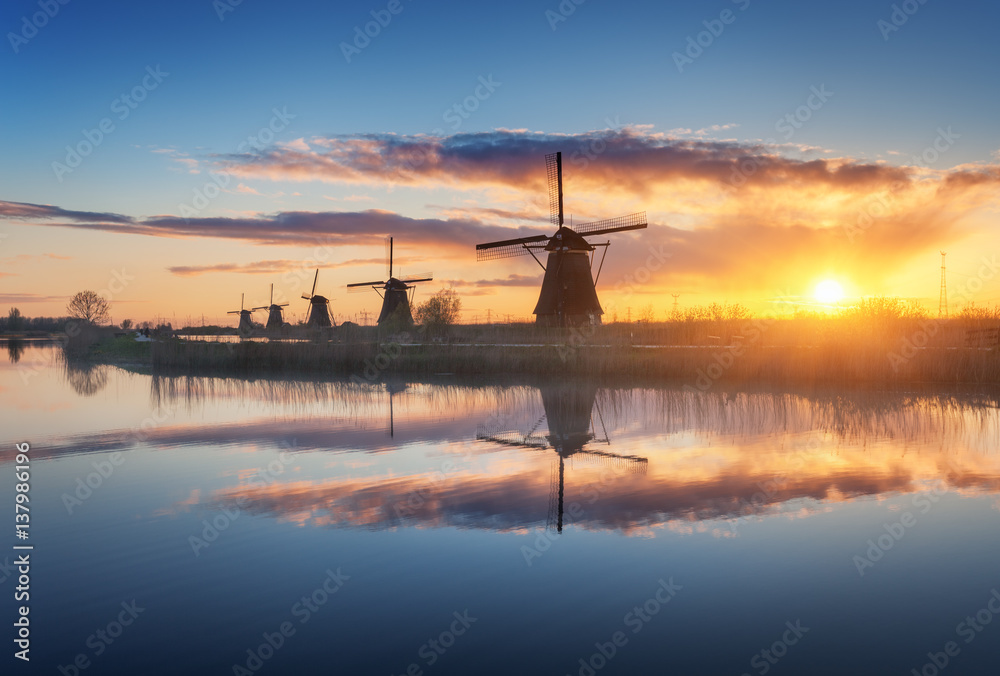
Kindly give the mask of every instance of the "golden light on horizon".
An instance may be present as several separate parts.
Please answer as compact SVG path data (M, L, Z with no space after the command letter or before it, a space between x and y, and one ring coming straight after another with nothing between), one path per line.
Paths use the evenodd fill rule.
M814 296L817 301L821 303L836 303L840 301L844 298L844 292L840 283L835 280L830 279L826 279L817 284L814 291Z

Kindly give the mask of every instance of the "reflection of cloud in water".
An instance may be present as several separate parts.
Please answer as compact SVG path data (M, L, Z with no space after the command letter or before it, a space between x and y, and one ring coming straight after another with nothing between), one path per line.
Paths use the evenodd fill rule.
M238 504L249 512L315 526L381 528L405 526L478 528L513 532L546 524L558 455L552 436L572 437L590 422L585 448L648 459L644 474L591 463L564 444L566 522L571 527L641 534L665 527L680 531L743 515L752 503L752 514L805 514L860 497L919 491L940 478L956 493L971 495L1000 492L1000 417L995 396L917 393L692 392L667 388L630 389L590 386L602 424L597 435L584 407L554 405L549 394L527 385L486 386L418 383L394 390L395 437L388 437L389 393L381 383L370 386L331 381L290 381L155 377L152 394L154 405L211 410L237 403L260 414L231 423L158 426L142 432L143 445L155 451L188 446L274 451L291 446L297 452L367 453L365 463L346 469L343 463L284 476L266 486L240 484L200 497L194 508ZM58 438L39 446L35 457L132 449L140 441L130 429ZM548 448L534 450L474 439L481 425L525 434L539 424L535 432ZM432 477L444 457L455 459L455 470L442 479ZM573 426L545 419L562 408L573 414ZM248 468L262 464L257 453L246 455ZM583 511L577 519L569 511L575 501Z

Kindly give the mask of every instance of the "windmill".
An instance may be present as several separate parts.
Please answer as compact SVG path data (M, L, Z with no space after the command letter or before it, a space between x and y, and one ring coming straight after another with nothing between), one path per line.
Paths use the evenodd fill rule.
M363 290L364 287L372 287L383 299L382 308L376 324L381 325L388 320L393 319L409 325L414 323L410 307L414 284L421 282L431 281L434 277L429 273L407 276L400 279L393 276L393 238L389 237L386 242L387 250L387 272L385 281L376 281L347 284L348 289Z
M268 309L269 313L265 328L269 330L281 329L285 325L281 308L289 305L289 303L277 304L273 303L273 282L270 287L270 298L269 305L252 308L252 311Z
M537 324L552 326L571 326L600 323L603 312L596 293L596 286L610 242L592 244L585 238L623 231L647 228L645 212L585 224L572 229L563 225L562 152L545 155L549 193L550 221L558 229L553 236L540 235L480 244L476 245L478 261L499 259L530 254L545 272L539 298L534 311ZM596 276L592 276L593 254L597 246L603 246L604 250ZM542 264L536 253L548 252L546 264Z
M226 314L238 314L240 317L237 330L240 335L249 335L253 329L252 316L253 309L244 309L244 294L241 294L241 308L238 310L230 311Z
M610 443L607 433L603 428L603 417L596 402L597 388L592 386L577 386L565 384L540 387L544 413L531 430L526 433L481 427L477 432L477 439L511 446L536 450L555 450L558 455L558 464L554 465L551 478L547 527L554 528L561 533L563 525L565 482L565 460L571 457L583 460L596 461L623 468L631 473L645 473L648 465L648 459L641 457L585 448L590 441ZM604 434L603 438L598 438L593 421L593 413L596 409ZM547 420L548 434L542 436L535 433L543 422Z
M302 298L310 301L310 303L306 325L309 327L318 328L327 328L332 327L332 322L330 316L328 307L330 300L324 296L315 294L319 269L317 269L314 277L314 281L311 292L308 294L303 293Z

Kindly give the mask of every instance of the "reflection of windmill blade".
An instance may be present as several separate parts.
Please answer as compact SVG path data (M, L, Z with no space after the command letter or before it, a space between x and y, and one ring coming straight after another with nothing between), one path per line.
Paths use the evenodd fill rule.
M545 450L551 447L543 437L538 437L531 434L526 435L516 430L501 430L497 427L491 428L480 426L476 435L476 440L489 441L508 446Z
M476 245L478 261L490 260L506 258L530 254L529 244L547 243L550 237L545 235L533 236L481 244Z
M645 212L640 212L630 215L584 224L574 228L574 231L581 235L594 236L614 232L647 228L648 225Z
M550 220L554 226L561 227L563 224L563 201L562 178L562 167L561 152L549 154L545 156L549 195L550 209Z
M624 455L602 451L586 450L576 452L571 456L575 459L579 459L585 461L590 461L622 469L626 469L631 473L646 473L648 466L648 459L643 457L628 455Z

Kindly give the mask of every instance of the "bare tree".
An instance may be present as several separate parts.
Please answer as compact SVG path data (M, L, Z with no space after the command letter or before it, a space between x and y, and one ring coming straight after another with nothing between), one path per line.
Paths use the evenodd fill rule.
M67 306L67 310L70 316L83 321L95 324L106 324L110 318L110 303L95 292L90 290L85 290L74 295Z

